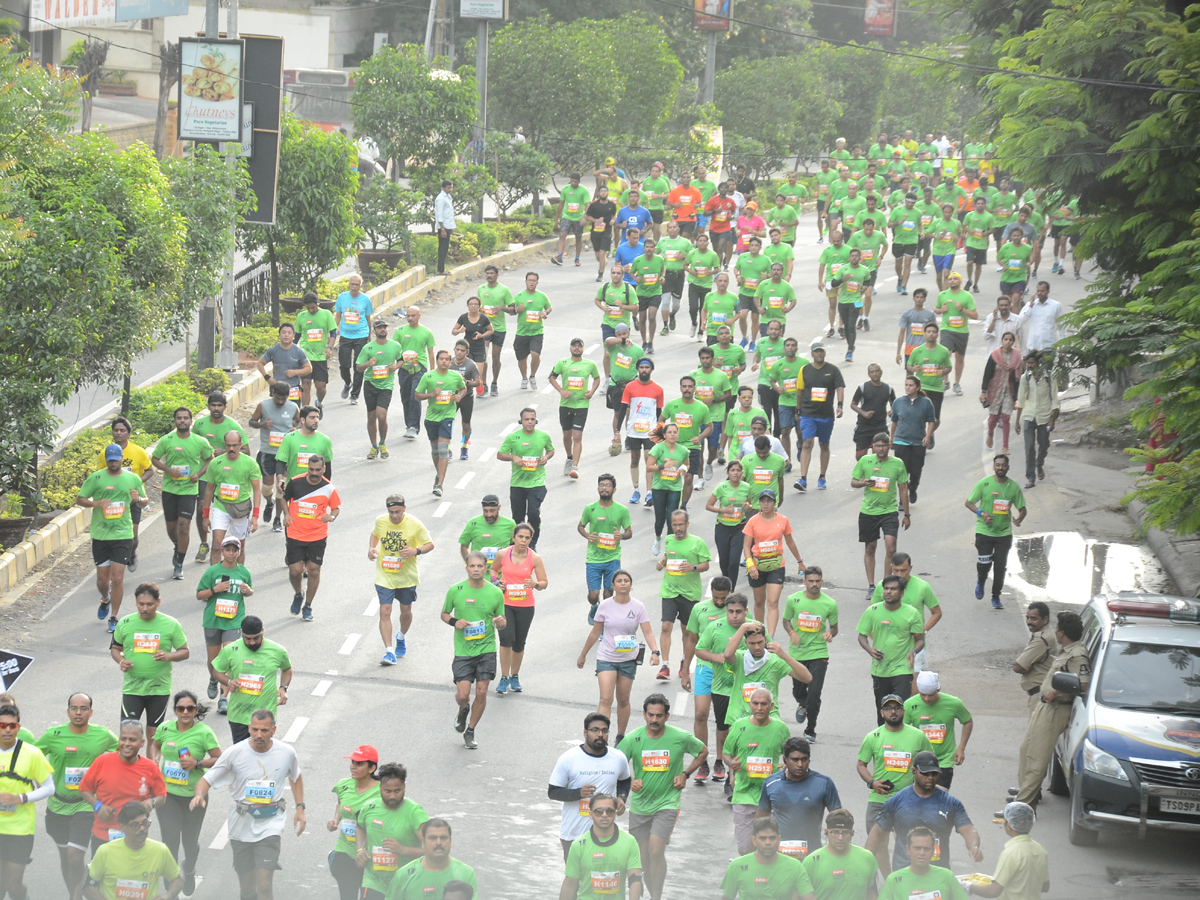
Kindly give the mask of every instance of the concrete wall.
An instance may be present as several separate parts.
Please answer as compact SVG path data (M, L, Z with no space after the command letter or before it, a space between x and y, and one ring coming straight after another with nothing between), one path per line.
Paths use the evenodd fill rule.
M264 9L240 2L238 14L238 33L282 36L284 40L284 68L330 68L330 16L312 13L305 7L295 6L289 9ZM205 28L205 5L201 2L191 4L188 15L163 19L166 39L172 41L202 33ZM226 11L222 9L220 17L222 32L226 26Z
M110 42L105 68L109 70L124 70L127 78L136 81L139 96L153 98L158 97L159 71L158 55L163 38L163 23L172 19L154 19L154 30L144 30L132 27L141 23L132 22L103 26L78 27L79 34L63 35L59 53L59 58L76 39L81 39L85 33L98 39Z

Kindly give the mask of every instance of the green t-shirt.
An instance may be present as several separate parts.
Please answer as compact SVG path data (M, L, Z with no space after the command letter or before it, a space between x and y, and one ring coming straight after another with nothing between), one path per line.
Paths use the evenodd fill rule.
M867 221L871 221L875 223L874 235L886 235L889 222L889 214L887 210L878 207L873 210L868 209L861 214L858 224L861 227L857 230L861 231Z
M353 858L356 854L357 815L369 803L380 798L379 784L373 781L366 791L359 793L354 778L346 778L337 782L330 790L337 797L338 809L336 816L338 823L338 836L335 847L335 852L345 854Z
M621 305L637 305L637 294L628 283L623 281L614 286L611 282L603 284L597 293L597 298L607 307L602 317L601 323L615 329L616 325L623 323L627 325L631 325L631 310L623 309Z
M759 862L754 852L735 859L729 864L721 886L724 900L732 900L735 896L742 900L790 900L794 897L802 897L813 892L813 887L802 862L779 852L769 866Z
M382 344L373 340L364 345L357 355L356 365L369 364L364 371L364 381L379 390L393 390L395 385L394 365L398 363L402 355L401 345L396 340L388 339Z
M862 213L866 211L867 205L865 197L861 194L857 194L854 198L847 196L841 199L838 204L844 225L853 229L858 225L858 220Z
M679 428L679 446L689 449L699 445L693 441L705 428L712 418L709 408L696 398L690 403L685 403L682 398L676 398L665 405L662 414L664 422L674 422Z
M726 613L721 612L716 620L709 623L700 634L696 649L722 655L729 641L738 629L729 624ZM713 671L712 693L717 695L729 697L732 689L733 679L733 666L726 662L708 662ZM743 652L745 648L744 640L740 642L738 652ZM748 616L747 621L753 620Z
M204 723L197 721L185 732L180 732L176 720L159 725L152 739L160 745L161 751L159 763L168 794L185 797L193 796L198 782L205 772L197 765L214 749L219 749L220 743L212 729ZM197 764L195 768L187 770L180 765L181 751L186 751Z
M938 700L932 705L926 704L920 695L909 697L904 704L904 722L919 729L925 734L938 757L939 765L944 768L953 767L957 743L955 721L963 725L972 721L972 716L960 699L944 692L939 692Z
M1021 488L1013 478L1008 478L1002 484L993 476L988 476L977 482L968 499L971 503L976 504L980 511L992 517L992 524L986 523L981 515L976 518L976 533L996 537L1012 535L1012 527L1013 509L1022 509L1026 506Z
M643 357L640 349L634 345L632 341L628 340L624 343L616 343L609 347L607 351L610 359L610 375L614 384L624 384L633 380L637 377L636 364Z
M925 898L939 898L939 900L966 900L966 892L952 871L939 865L932 865L928 873L920 876L913 873L909 866L895 871L888 875L878 895L878 900L923 900Z
M733 291L727 291L723 294L712 290L707 294L703 303L703 308L706 324L706 335L715 337L721 325L725 324L731 327L738 307L738 297Z
M871 636L871 647L882 652L883 659L872 658L871 675L886 677L911 674L913 670L908 657L914 648L914 636L924 633L923 617L914 608L901 603L897 610L887 610L885 603L873 603L864 611L858 622L856 631L860 634Z
M774 771L781 757L783 744L791 737L789 727L775 716L769 717L767 724L763 726L756 725L750 716L745 716L732 724L723 748L724 756L740 758L741 765L735 773L732 803L758 806L762 786Z
M710 597L703 599L693 607L685 630L697 635L698 640L710 623L719 620L724 621L727 617L723 606L718 607ZM698 666L704 666L711 669L713 664L697 657L696 662Z
M957 248L957 240L963 228L956 218L947 219L943 218L934 221L927 231L932 233L933 237L931 248L932 256L943 256L955 254Z
M690 186L698 188L701 191L702 199L705 203L717 192L717 188L714 182L708 179L702 180L694 178L690 182Z
M635 290L639 297L654 297L662 295L663 280L666 269L666 261L664 257L656 253L653 257L649 257L644 254L635 258L631 265L631 275L637 282Z
M915 204L914 210L917 214L925 236L932 236L934 224L942 219L942 210L936 203L931 201L927 203L922 199Z
M646 208L653 210L662 210L664 200L671 190L671 183L664 175L657 178L647 177L641 183L641 197L645 202Z
M771 278L759 283L755 296L761 306L761 320L764 324L775 318L786 323L786 308L796 301L796 293L789 282L781 280L777 285Z
M771 716L779 718L779 685L782 679L791 675L791 670L787 663L779 657L772 654L766 653L766 662L752 673L747 673L744 662L746 652L741 652L732 660L733 678L726 721L735 721L751 714L749 699L753 691L759 688L766 688L771 691L774 703Z
M590 402L587 394L590 377L598 382L600 378L599 370L595 363L588 359L575 360L571 357L556 362L551 373L557 376L560 386L570 392L568 399L560 397L560 407L579 409L587 408Z
M841 856L834 854L827 845L807 854L802 863L810 879L814 893L823 900L862 900L876 887L878 867L874 854L862 847L850 845L846 854Z
M454 628L454 648L456 657L473 657L496 651L496 637L493 617L503 615L505 607L503 591L487 580L478 588L472 587L468 579L451 586L447 593L441 612L450 612L454 618L467 620L466 630Z
M153 458L161 460L168 468L179 467L184 471L177 478L167 472L163 472L162 487L163 492L184 496L196 496L198 492L198 483L190 480L191 475L199 471L203 464L213 456L213 449L206 438L195 432L191 432L186 438L181 438L175 430L161 437L151 453Z
M865 735L856 759L872 766L872 781L882 781L891 780L894 789L888 794L879 794L873 790L869 792L868 801L882 803L913 783L912 761L915 754L923 750L932 751L932 746L922 731L909 725L902 725L900 731L890 731L885 724Z
M894 226L893 239L894 243L903 246L912 246L919 243L921 216L915 207L911 209L904 205L892 210L888 220L889 225Z
M68 723L48 728L35 742L53 768L55 792L47 801L47 811L65 815L92 811L92 806L80 798L79 785L90 764L102 754L118 750L118 737L109 729L101 725L89 724L84 734L73 734Z
M794 259L794 249L788 244L782 242L782 234L780 244L768 243L762 248L762 252L772 264L779 263L784 267L784 276L786 277L788 270L788 263Z
M484 284L475 291L480 300L483 314L487 316L492 325L494 332L503 333L507 331L506 320L507 315L501 308L513 304L513 296L510 288L498 283L494 288Z
M311 360L319 362L326 359L328 342L331 332L337 329L336 322L330 310L318 307L317 313L309 313L305 308L297 315L294 325L297 344Z
M483 552L487 556L489 567L496 553L512 545L512 535L516 524L513 519L500 515L494 523L488 523L484 516L480 515L469 519L458 539L459 545L467 545L470 552Z
M743 412L740 405L735 405L726 416L723 433L729 435L731 444L729 454L729 458L736 458L745 439L751 436L751 422L756 417L766 417L765 411L752 405L749 411ZM744 471L744 478L749 482L749 473Z
M152 658L159 650L168 653L187 645L187 641L180 623L175 619L160 612L151 621L145 621L136 613L124 616L117 624L112 641L123 648L122 657L134 664L123 676L123 693L138 696L158 696L170 693L173 662L169 661L157 661Z
M383 847L383 839L390 838L397 841L404 847L421 847L419 828L429 817L423 807L409 799L405 799L397 809L389 809L380 797L375 797L360 808L357 814L357 828L365 829L366 848L371 855L371 860L363 870L362 887L377 891L391 897L398 896L388 892L401 868L420 858L394 854Z
M597 500L583 509L579 524L586 526L589 534L599 536L597 541L588 543L586 563L604 563L620 560L622 535L631 525L631 518L627 507L614 501L606 508Z
M701 252L698 248L694 248L688 254L686 261L687 265L692 271L688 272L687 277L688 283L704 287L712 287L714 273L718 271L721 265L719 255L711 249Z
M722 513L718 513L717 521L722 524L733 527L743 524L747 516L744 504L750 500L751 487L749 483L743 480L735 487L727 480L720 483L713 491L713 496L717 498L718 508L733 507L735 513L728 517Z
M107 900L131 897L162 897L160 877L168 884L181 875L180 869L166 845L159 841L148 839L140 850L134 850L126 845L126 840L122 837L100 846L90 862L88 872L89 879L99 885L101 895Z
M777 206L772 207L765 212L764 217L769 227L778 227L781 232L781 240L785 242L794 240L795 232L795 227L799 220L796 209L785 201L785 205L781 209ZM798 204L800 197L798 193L795 200ZM804 189L799 184L797 188Z
M667 724L661 737L651 737L643 725L625 736L617 748L630 762L634 780L642 780L642 789L630 794L630 811L637 815L651 815L663 809L679 809L682 790L675 788L673 782L675 777L683 773L685 768L685 755L697 756L706 750L706 745L689 732Z
M782 456L770 451L765 459L759 456L757 452L750 452L741 458L744 469L744 477L752 485L751 496L752 507L757 511L760 507L759 495L763 489L770 488L776 491L777 496L780 496L787 460Z
M618 828L611 841L602 844L597 842L591 829L572 843L566 861L565 876L578 880L577 900L589 900L608 897L625 898L627 891L627 875L630 870L643 868L637 841L630 835Z
M673 534L666 537L663 542L665 564L660 589L660 597L681 597L693 603L698 602L704 593L701 575L694 567L700 563L711 561L712 557L703 539L691 533L681 540ZM682 565L689 562L693 567L688 571L684 571Z
M428 871L423 865L421 859L415 860L396 873L391 882L385 900L442 900L444 888L451 881L463 881L476 890L475 896L478 898L476 876L473 868L457 859L451 858L446 868L439 871Z
M848 188L851 183L850 177L843 180L839 174L838 178L831 180L829 184L829 200L833 205L830 209L837 206L838 202L848 196Z
M987 211L981 212L971 211L966 214L963 220L963 226L965 234L965 246L969 248L986 250L992 230L995 226L994 217Z
M545 484L546 475L545 466L539 463L540 458L553 448L553 441L547 433L536 428L532 433L526 433L522 427L504 437L499 451L512 454L510 486L515 487L537 487Z
M759 338L756 344L755 354L756 360L759 364L758 375L758 385L770 386L772 378L770 369L774 363L784 358L784 346L785 340L782 336L777 340L773 340L768 336Z
M1027 280L1027 264L1032 254L1033 246L1023 241L1020 245L1010 242L1003 244L997 253L997 261L1005 267L1000 277L1001 283L1015 283Z
M838 180L839 174L832 168L827 171L820 171L816 174L817 188L818 191L817 200L827 202L830 200L830 188L833 183Z
M457 392L466 388L466 383L461 374L453 370L448 370L444 375L435 369L424 372L415 391L422 393L432 393L436 395L426 403L425 421L442 421L448 419L453 420L457 413L458 406L454 396Z
M215 584L229 577L231 583L228 590L216 593L206 601L202 619L202 628L228 630L240 628L245 615L245 597L241 590L243 584L253 588L252 575L246 566L237 563L231 570L218 563L208 567L202 575L196 589L198 593L205 590L211 590Z
M856 231L847 243L851 250L860 249L860 265L873 272L877 270L882 258L883 247L887 244L886 231L878 227L869 237L864 231Z
M518 336L536 336L544 333L544 312L552 307L548 296L540 291L529 292L523 291L514 296L512 305L524 307L516 312Z
M590 200L590 193L585 186L573 186L569 184L560 191L560 197L563 202L562 218L574 222L581 221L586 211L587 206Z
M799 387L801 382L800 373L803 367L809 364L808 360L798 356L792 360L788 360L786 356L773 364L771 371L772 380L778 385L778 402L780 406L796 407Z
M243 444L248 444L248 439L243 428L230 415L225 415L220 422L213 422L210 415L201 415L194 420L192 434L197 435L205 439L212 449L218 453L224 452L224 437L231 431L236 431L242 436Z
M231 681L231 692L228 699L228 719L232 723L248 725L253 712L262 707L275 713L278 703L278 672L292 668L292 664L287 650L275 642L265 639L257 650L250 650L242 638L224 646L213 662L213 668L227 675Z
M1002 227L1012 222L1015 218L1019 208L1016 195L1010 191L1006 193L996 189L994 193L989 199L989 207L995 220L995 227Z
M307 436L301 430L297 429L286 434L276 454L276 462L284 462L288 479L308 473L308 458L314 454L322 456L327 464L333 460L333 447L331 439L325 434L319 431Z
M968 195L962 187L956 184L948 186L944 183L934 187L934 199L940 204L944 204L948 203L954 206L956 210L961 208L960 200L966 200Z
M106 468L89 474L79 489L78 495L93 500L102 501L104 505L92 507L90 531L92 539L108 541L129 540L133 539L133 526L131 512L133 503L132 492L136 491L141 496L146 496L141 478L122 469L114 476Z
M907 365L914 368L921 381L922 388L927 392L931 391L944 392L944 376L940 370L951 367L951 357L947 348L940 344L935 345L931 350L926 343L922 343L913 350L909 357Z
M229 513L229 505L253 499L253 481L261 481L262 472L254 457L239 452L234 460L230 460L227 454L223 453L211 462L203 478L205 482L214 485L211 498L213 505Z
M1052 226L1064 226L1071 223L1071 216L1078 216L1078 199L1072 199L1064 204L1060 196L1051 198L1048 204L1051 208L1049 213Z
M927 581L917 576L910 576L904 587L904 591L901 598L902 603L915 609L924 621L926 610L932 610L938 608L940 604L932 588ZM872 603L878 603L883 601L883 584L877 584L870 601Z
M798 182L795 184L785 181L779 184L773 193L777 195L781 193L784 194L786 208L790 209L794 212L798 212L801 200L810 197L810 191L806 185ZM820 181L820 172L816 179ZM771 207L777 210L779 207Z
M684 237L671 238L667 236L659 240L656 249L664 258L666 262L666 271L671 272L682 271L693 248L691 241Z
M824 278L827 283L837 279L842 268L849 265L850 248L844 241L840 247L835 246L831 244L823 249L819 258L819 264L825 267Z
M399 344L402 351L400 359L401 367L409 372L415 372L423 368L427 368L429 357L429 351L436 347L436 340L431 330L423 325L411 326L406 323L395 331L392 336L392 340Z
M841 282L838 288L837 304L852 304L857 307L862 307L864 303L866 284L872 274L872 270L864 265L853 266L848 264L841 268L839 275Z
M898 495L898 486L908 482L908 471L903 461L892 455L881 462L874 453L868 453L857 461L852 472L852 477L858 480L874 479L874 484L864 488L864 495L860 511L864 514L874 516L897 512L899 508Z
M739 295L752 298L761 282L770 278L771 260L760 252L757 256L749 252L738 254L734 268L736 272L741 274L742 282L739 288Z
M791 656L799 661L829 659L829 645L823 637L825 632L838 625L838 608L835 600L823 592L815 599L809 598L803 590L789 596L785 602L783 620L792 626Z
M735 399L740 376L739 369L744 369L746 362L745 352L740 346L731 343L728 348L722 348L718 343L710 346L714 353L714 365L728 377L735 392Z
M711 409L715 400L733 392L733 387L728 377L722 372L714 367L710 373L706 373L700 368L694 370L690 373L696 381L696 388L695 397ZM721 401L720 407L710 420L719 422L720 409L724 409L724 401Z
M961 289L957 291L948 289L940 292L938 296L937 305L947 307L943 315L942 330L963 333L968 333L968 319L966 313L976 309L976 304L971 293Z

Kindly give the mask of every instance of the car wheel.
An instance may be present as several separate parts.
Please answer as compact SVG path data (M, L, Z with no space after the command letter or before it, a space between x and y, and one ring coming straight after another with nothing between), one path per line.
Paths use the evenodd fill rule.
M1080 786L1077 781L1074 785L1075 789L1072 793L1069 823L1069 839L1071 844L1076 846L1093 847L1097 845L1099 838L1099 832L1085 828L1081 823L1083 811Z
M1050 793L1056 796L1067 796L1069 793L1069 785L1065 773L1058 756L1057 753L1053 753L1050 765L1050 778L1049 789Z

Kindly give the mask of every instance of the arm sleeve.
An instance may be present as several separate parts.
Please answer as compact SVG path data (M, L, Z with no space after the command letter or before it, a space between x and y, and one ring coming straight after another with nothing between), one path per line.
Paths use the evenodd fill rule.
M53 795L55 791L55 783L51 774L34 789L26 793L27 802L32 803L49 797Z
M580 789L563 787L552 784L549 784L547 794L549 799L562 802L573 802L581 799L581 794Z
M619 798L626 799L630 796L631 790L632 776L618 779L616 793Z

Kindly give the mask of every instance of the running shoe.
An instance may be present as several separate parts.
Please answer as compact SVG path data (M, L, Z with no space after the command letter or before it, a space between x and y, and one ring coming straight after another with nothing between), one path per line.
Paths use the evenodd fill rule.
M818 476L817 487L818 490L827 490L827 483L826 476L822 474Z
M272 519L274 510L274 504L273 499L266 501L263 505L262 514L262 521L269 521Z
M603 275L602 273L597 275L595 281L598 283L602 281L603 279Z
M867 600L868 604L872 602L876 589L876 585L872 583L868 585L867 594Z
M589 625L594 625L595 621L595 615L598 607L598 603L589 603L588 622Z
M509 679L509 689L517 693L521 693L523 689L519 679L519 675L513 674Z
M389 459L389 453L385 443L380 442L379 447L379 454L380 458L385 459Z
M984 593L984 582L981 581L977 581L974 592L976 599L982 600Z
M529 381L529 390L537 390L538 388L536 378L530 376Z
M219 688L218 682L214 679L210 679L207 691L207 695L209 699L216 699Z
M647 508L653 507L653 492L649 489L646 493L643 505Z
M695 338L697 333L698 325L693 324L690 329L689 338Z
M660 668L657 674L657 681L669 681L671 676L670 668L667 664L663 664Z
M802 724L807 720L807 715L806 708L798 706L795 713L795 722Z
M739 346L743 349L747 347L748 343L748 339L744 336L739 343Z
M869 319L864 317L861 321L861 327L864 332L869 332L871 329Z
M756 349L756 342L752 340L747 348L746 348L748 353L754 353Z
M581 259L578 255L574 259L574 265L578 267L582 266Z
M295 592L290 609L291 615L298 615L301 611L303 600L303 595L299 592Z
M804 731L804 738L811 744L817 742L817 736L815 732L811 731Z
M460 450L460 460L465 461L469 459L468 449L467 446L463 445Z
M656 557L660 555L662 551L663 543L661 537L655 539L652 545L652 556Z
M845 354L844 361L849 362L853 362L853 351L849 351Z
M726 778L726 772L723 760L718 759L713 766L711 778L713 782L718 783L724 782Z
M714 471L713 464L710 462L705 465L704 474L704 481L711 480L714 476Z
M359 401L358 396L351 396L349 401L351 405L358 405Z
M172 578L175 580L183 580L183 566L179 562L174 565Z
M455 719L454 729L461 734L465 731L469 713L469 706L463 706L458 709Z
M664 325L659 332L660 336L667 336L669 333L669 325Z
M127 567L127 571L131 573L136 572L138 565L138 556L136 550L132 550Z
M569 457L565 461L564 466L564 470L563 472L564 476L569 476L572 468L573 468L573 460Z
M379 454L379 450L378 446L372 446L367 455L367 460L374 460L378 458Z
M998 610L1002 610L1004 607L999 597L992 597L991 602L992 608Z
M344 384L341 394L341 399L348 399L350 392L350 384Z
M527 390L529 387L529 382L528 378L522 378L521 383L520 390Z
M398 658L402 658L406 656L407 650L405 637L401 636L396 637L395 656Z
M952 386L953 391L955 395L962 396L963 393L960 384L956 383Z
M392 666L397 664L397 658L394 652L390 649L387 649L381 660L381 665Z
M308 622L313 621L313 614L311 606L304 606L302 610L302 620Z
M183 885L181 895L186 898L190 898L195 894L196 886L196 881L194 871L182 870L183 880Z
M551 255L550 261L554 264L558 266L563 266L563 260L561 254L558 255Z
M272 533L279 533L284 530L282 522L280 518L275 518L272 524Z
M98 606L97 615L98 620L103 621L108 617L110 606L110 602L108 598L106 598L100 602Z
M499 395L498 388L498 383L492 382L490 389L490 396L495 397Z
M655 353L654 346L652 342L647 345L645 353L649 356L653 356Z
M405 432L405 438L411 440L416 440L419 432L417 427L408 427Z
M568 474L570 478L575 479L579 479L579 473L577 467L572 465Z
M443 489L441 484L435 481L432 491L433 495L437 497L441 497L443 493Z
M636 504L640 501L641 497L640 491L636 487L630 497L629 504Z
M706 761L698 768L693 778L693 783L698 786L704 785L708 780L711 771L708 762Z
M508 693L510 678L501 676L496 686L495 692L502 695Z
M835 335L835 328L830 327L827 332L825 336L827 338L833 338Z
M209 556L210 549L209 542L205 541L200 544L197 554L194 561L200 563L206 562Z
M669 330L672 331L676 330L677 324L676 317L676 313L671 313L669 320Z
M802 492L807 492L807 478L802 476L794 483L794 487L797 491Z
M468 729L463 733L464 745L467 749L473 750L478 749L478 744L475 739L474 729Z
M109 616L107 625L108 631L111 635L115 632L118 622L117 618L114 616Z
M228 701L226 697L222 697L218 700L217 709L218 714L223 715L227 715L228 707Z

